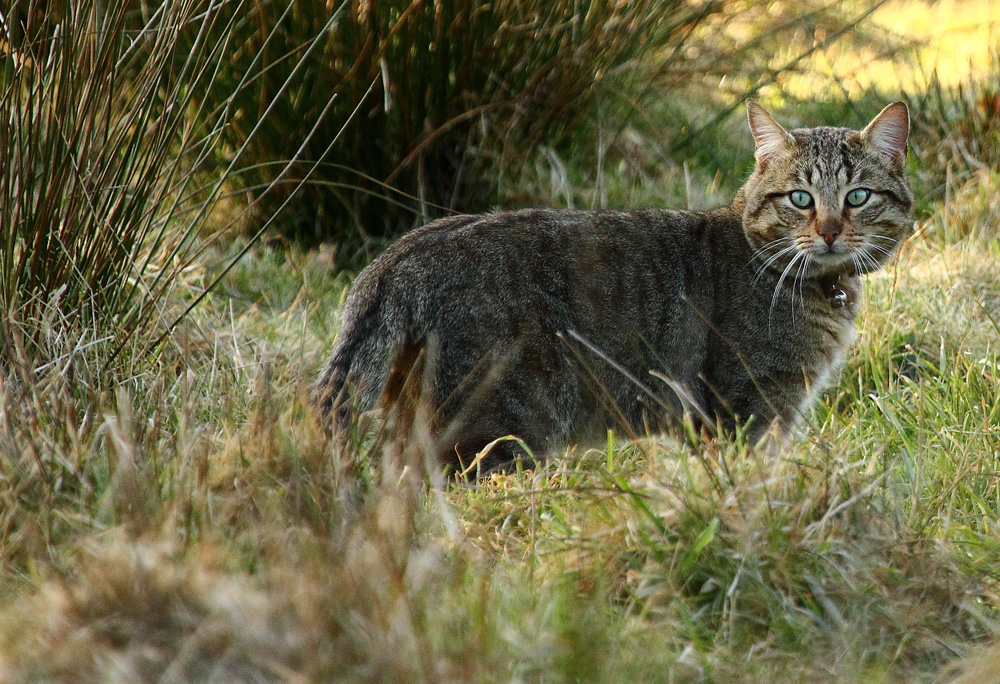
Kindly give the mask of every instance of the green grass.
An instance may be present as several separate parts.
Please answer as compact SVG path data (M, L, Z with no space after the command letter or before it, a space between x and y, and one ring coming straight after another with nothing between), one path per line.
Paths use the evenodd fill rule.
M929 198L915 233L891 268L868 279L857 344L837 386L815 407L797 439L775 458L755 453L739 440L705 443L690 435L656 436L632 443L612 434L598 448L571 447L540 464L477 483L447 483L423 460L418 440L333 445L307 406L308 390L336 335L344 291L353 274L335 272L336 249L216 237L182 211L174 220L199 250L173 264L158 304L167 315L135 334L144 343L198 300L152 355L123 346L122 364L108 371L106 349L85 345L113 327L86 328L63 310L44 351L25 376L0 365L0 681L21 682L385 682L775 682L992 684L998 681L998 582L1000 578L1000 279L1000 177L995 166L947 171L949 141L971 136L993 154L995 141L963 126L961 116L918 131L911 161L919 173L943 174L948 190ZM649 124L661 122L663 141L640 123L582 133L569 152L548 148L504 189L510 201L592 206L637 204L706 206L727 199L751 150L738 113L704 134L700 149L671 148L692 121L708 121L727 108L710 94L643 109ZM786 104L781 120L863 123L880 99L873 95L859 100ZM148 283L126 268L116 286ZM939 93L972 104L972 91ZM930 121L929 111L914 109L915 121Z

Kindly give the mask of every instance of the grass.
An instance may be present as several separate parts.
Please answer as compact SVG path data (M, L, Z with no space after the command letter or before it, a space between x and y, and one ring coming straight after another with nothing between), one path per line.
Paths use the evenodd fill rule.
M997 559L997 326L1000 294L992 269L996 254L994 176L984 174L923 226L892 270L870 279L859 343L838 389L817 407L803 438L775 461L752 454L745 446L660 439L572 450L538 468L493 477L477 487L425 488L419 459L401 472L332 448L303 405L311 368L317 368L336 321L337 288L318 254L291 250L281 260L264 248L229 272L218 292L187 321L176 345L146 370L154 380L142 395L120 392L93 414L94 429L65 420L59 398L73 392L58 372L4 404L3 582L0 674L7 681L194 681L593 681L740 682L750 680L846 682L948 681L940 670L996 636ZM26 453L12 463L15 443Z
M76 397L90 403L124 377L140 375L142 357L154 353L187 312L183 299L200 300L199 294L175 291L178 280L200 267L195 251L209 247L220 234L210 235L206 223L233 168L206 170L233 114L228 104L214 110L205 89L217 78L214 66L229 47L234 27L220 12L208 11L196 0L154 6L90 1L45 3L17 0L0 17L0 156L4 161L0 182L0 363L10 381L30 384L44 380L35 373L55 368L74 377Z
M1000 288L994 270L1000 251L1000 178L994 161L961 171L930 151L961 134L995 153L981 129L943 120L913 146L917 170L943 174L945 190L930 199L915 232L891 268L868 279L859 339L839 383L814 409L801 435L778 458L764 458L739 441L708 443L680 434L627 442L612 434L599 448L571 447L548 461L469 486L442 482L411 442L339 447L330 442L307 406L308 387L332 344L349 273L336 273L334 249L191 235L200 251L174 270L159 305L173 315L206 294L153 354L124 354L126 373L108 373L104 350L80 353L89 333L76 324L47 339L48 360L33 365L30 380L0 368L0 681L21 682L381 682L776 682L993 684L1000 681L998 638L1000 415ZM546 195L553 204L667 203L703 206L727 197L727 183L707 156L676 162L636 125L598 139L601 165L550 147L509 192ZM787 106L789 119L863 122L867 100ZM748 137L741 121L727 120L712 147ZM682 105L703 121L725 108L702 100ZM734 143L724 150L730 172L750 151ZM675 123L672 106L646 113ZM682 123L664 135L683 136Z
M232 99L236 109L220 150L224 157L235 149L239 176L232 188L247 195L264 221L290 199L274 229L301 241L336 240L349 262L351 253L394 236L419 222L457 210L484 210L497 199L497 178L518 167L536 146L564 141L596 100L613 92L633 98L646 78L642 59L653 45L680 50L687 36L708 16L734 3L728 1L691 6L679 1L618 3L605 0L483 3L396 0L374 3L270 0L256 3L230 3L221 10L232 18L235 49L218 60L218 73L208 92L219 100ZM290 161L287 140L306 140Z

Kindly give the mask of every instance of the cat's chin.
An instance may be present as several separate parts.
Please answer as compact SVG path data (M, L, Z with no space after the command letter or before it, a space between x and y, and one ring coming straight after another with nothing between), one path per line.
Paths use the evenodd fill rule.
M824 251L810 253L810 272L819 275L825 275L836 272L843 272L846 270L854 271L856 264L856 260L851 252L842 252L828 251Z

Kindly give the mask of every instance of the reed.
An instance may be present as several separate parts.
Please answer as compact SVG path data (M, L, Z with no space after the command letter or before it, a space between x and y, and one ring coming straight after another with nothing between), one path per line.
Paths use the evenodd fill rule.
M187 249L214 194L197 188L194 179L207 149L217 142L217 134L198 134L191 119L203 106L193 85L212 80L211 61L226 50L227 42L207 42L207 35L227 30L218 13L200 11L195 1L167 3L142 17L129 4L92 1L47 3L15 0L0 24L0 219L0 348L5 368L19 364L33 369L51 362L76 344L75 354L100 345L104 363L118 357L121 351L163 325L162 300L178 272L189 265ZM197 38L189 51L177 51L181 31L190 31Z

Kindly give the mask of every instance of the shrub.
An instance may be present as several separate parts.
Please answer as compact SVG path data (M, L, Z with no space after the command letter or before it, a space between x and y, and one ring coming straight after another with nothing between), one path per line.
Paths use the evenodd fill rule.
M311 182L297 190L294 213L280 223L285 235L309 239L332 239L359 244L359 238L390 236L413 225L415 215L426 218L452 210L479 210L495 201L499 175L506 169L516 169L541 143L552 144L568 135L601 91L628 91L642 73L639 60L649 50L678 42L720 3L693 6L679 0L621 3L610 0L499 2L405 0L290 3L286 0L272 0L232 9L240 48L220 63L219 99L234 93L237 113L225 134L231 150L241 150L242 187L256 201L277 178L282 182L259 206L265 218L296 189L294 181L310 174ZM282 176L280 160L291 159L299 149L301 163ZM260 65L253 80L241 82L255 60ZM260 131L243 151L244 140L255 127Z

